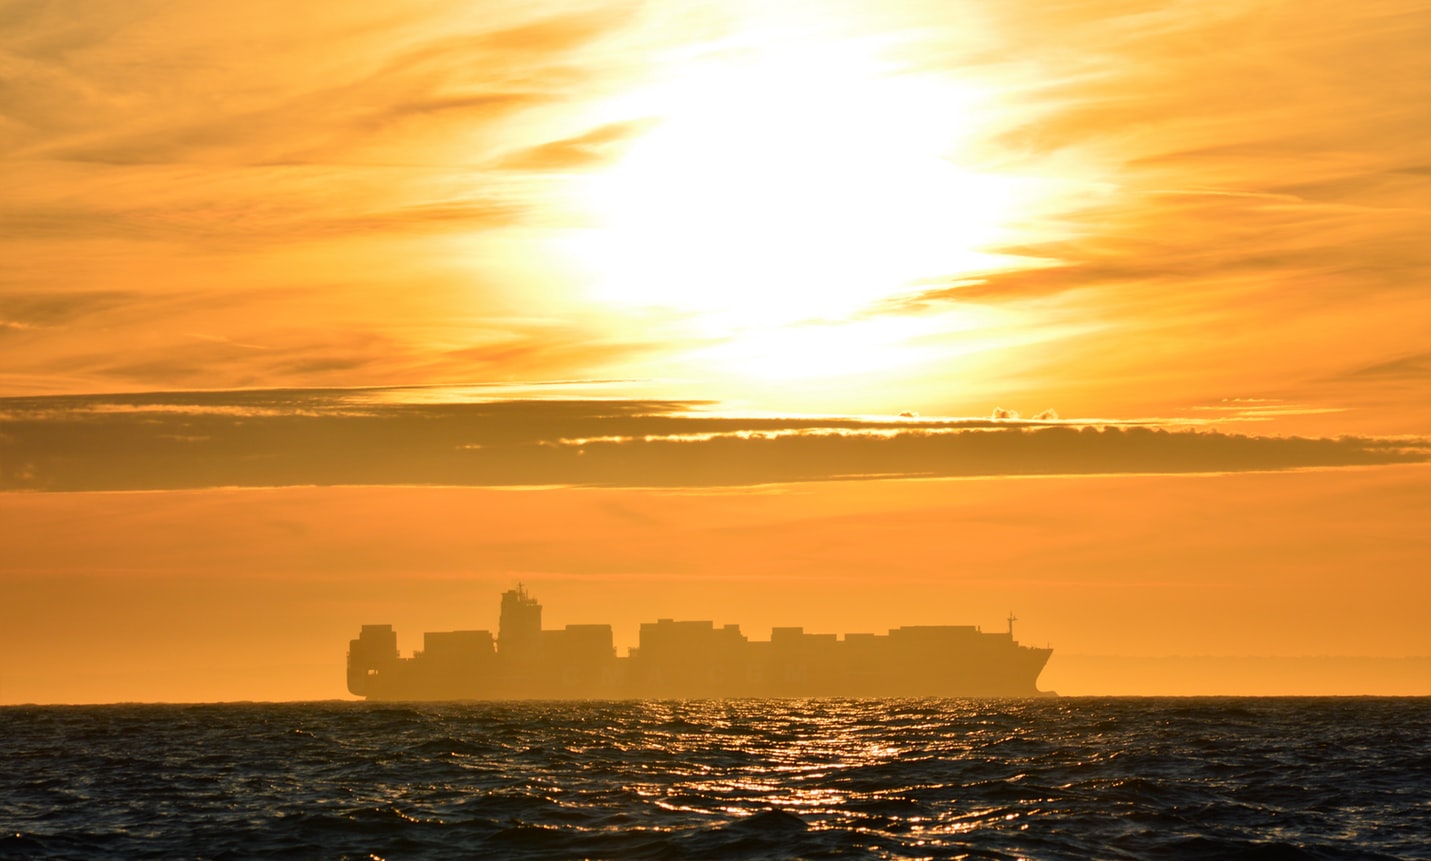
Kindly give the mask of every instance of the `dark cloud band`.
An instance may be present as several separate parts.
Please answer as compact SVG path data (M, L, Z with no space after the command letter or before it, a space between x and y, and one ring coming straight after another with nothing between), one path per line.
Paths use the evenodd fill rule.
M533 485L711 487L861 478L1232 472L1424 462L1431 458L1431 440L1263 437L1153 426L980 419L748 418L704 414L697 404L670 401L532 400L439 404L395 402L372 391L289 390L256 392L0 399L0 489L49 491L146 490L231 486L358 485L518 486Z

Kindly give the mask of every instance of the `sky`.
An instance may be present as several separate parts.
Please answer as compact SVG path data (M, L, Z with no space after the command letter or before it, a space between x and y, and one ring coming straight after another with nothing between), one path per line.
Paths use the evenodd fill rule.
M495 627L498 594L521 581L545 604L547 625L610 621L623 648L655 617L712 618L762 640L773 625L876 633L902 624L973 624L1000 631L1012 607L1022 642L1055 647L1040 685L1066 694L1431 693L1431 145L1431 4L1420 2L781 2L572 3L420 0L398 4L16 1L0 4L0 526L0 703L344 698L343 651L362 623L394 623L405 652L428 630Z

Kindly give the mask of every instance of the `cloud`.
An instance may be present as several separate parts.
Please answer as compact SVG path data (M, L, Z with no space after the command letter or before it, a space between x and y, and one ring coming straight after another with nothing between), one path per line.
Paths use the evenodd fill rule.
M71 355L64 366L69 372L103 380L110 384L150 388L181 387L206 388L214 385L257 386L274 380L345 382L357 375L367 379L389 377L401 382L404 377L467 379L497 375L510 378L549 377L556 371L584 368L596 356L633 354L644 348L636 342L603 342L571 326L544 326L516 321L503 331L468 334L467 344L438 351L404 342L384 332L357 328L288 327L251 330L233 338L187 331L162 338L151 336L151 343L118 352L99 350ZM9 370L23 371L23 364Z
M0 399L0 487L10 490L80 491L300 485L635 486L690 487L737 486L860 478L1225 472L1426 462L1431 456L1431 440L1332 439L1263 437L1147 426L1045 425L1001 419L861 419L845 417L741 418L704 413L695 404L667 401L499 401L472 403L408 402L374 390L279 390Z
M709 326L679 308L660 321L605 300L641 255L586 253L604 214L567 174L603 168L646 130L644 115L678 126L691 101L665 105L667 86L758 60L766 37L804 39L796 10L790 30L762 31L763 12L716 5L693 12L632 4L472 4L455 0L418 0L398 8L316 0L296 16L289 1L257 0L230 8L149 0L8 2L0 12L0 150L6 181L0 200L0 334L8 348L0 390L68 392L150 387L359 384L579 376L685 376L700 393L732 397L759 376L706 356L741 354L744 324ZM809 48L867 49L900 78L972 91L949 161L961 171L1010 179L1018 197L996 247L1022 268L909 272L917 283L859 319L902 365L893 385L831 368L840 408L962 410L1014 395L1035 410L1048 392L1076 414L1157 415L1232 394L1268 395L1317 406L1343 407L1360 384L1367 416L1409 413L1415 385L1343 377L1424 349L1430 270L1424 107L1431 99L1428 11L1414 3L1317 0L1296 8L1251 2L1153 8L1103 0L1055 5L894 3L824 12ZM93 310L70 306L66 332L6 297L48 291L95 295ZM834 223L848 178L835 170L807 193L829 198ZM189 344L189 332L271 348L263 354ZM504 322L517 316L573 321L551 337ZM828 291L814 266L788 279L810 295ZM795 95L860 106L812 80ZM716 306L696 278L668 294ZM656 372L639 363L657 351L630 341L666 339ZM309 287L325 298L297 304L279 293ZM755 132L750 156L781 145ZM953 374L968 403L941 396ZM824 258L831 246L811 224L812 247ZM207 294L208 312L173 297ZM135 296L119 306L98 297L109 290ZM1391 418L1365 432L1405 430ZM689 332L717 332L694 345Z
M8 326L18 329L49 328L66 325L81 318L137 301L141 297L133 292L114 290L83 290L65 294L56 294L33 291L20 291L0 294L0 326Z
M1355 370L1346 376L1354 378L1371 378L1381 380L1408 380L1431 384L1431 351L1402 356Z
M248 163L334 161L398 137L410 146L458 116L466 133L528 107L567 98L565 89L578 78L576 53L629 19L629 11L620 7L577 12L489 10L475 17L452 3L429 3L425 14L398 15L331 4L297 22L276 2L251 3L242 13L210 10L203 15L167 4L135 2L118 11L101 4L63 3L14 6L0 24L12 68L0 105L18 128L0 140L14 155L124 165L214 161ZM138 58L125 52L127 44L153 42ZM262 46L263 63L255 63L254 46Z
M614 28L629 21L638 8L636 4L625 3L551 16L537 21L488 33L479 37L477 47L512 54L530 54L547 55L570 51L610 33Z
M0 14L0 160L6 180L0 199L0 338L8 344L0 391L106 391L147 388L325 385L346 378L367 384L469 380L497 366L499 380L591 375L591 357L615 355L633 336L602 327L532 286L548 274L511 271L536 253L522 244L553 218L549 187L530 171L491 169L510 153L531 150L534 159L603 79L603 39L624 32L637 10L633 5L485 4L480 10L457 0L420 0L399 10L322 2L295 16L290 3L260 0L233 11L146 0L120 4L58 0L52 3L9 3ZM601 127L568 147L616 145L623 126ZM263 345L263 352L231 347L241 343Z
M1223 193L1205 190L1127 189L1116 200L1081 210L1078 220L1100 225L1096 234L1047 243L1004 247L1003 252L1042 262L1035 267L951 277L949 283L891 301L889 310L919 310L941 302L993 303L1022 301L1080 290L1128 294L1187 285L1199 291L1181 298L1201 304L1228 290L1289 304L1341 300L1349 283L1369 289L1403 292L1411 287L1403 278L1407 265L1431 265L1418 239L1426 221L1401 210L1381 211L1339 203L1311 201L1279 193ZM1303 288L1295 297L1276 293L1277 286L1294 282ZM1269 281L1259 289L1247 281L1261 277ZM1418 193L1431 191L1428 181Z
M1036 318L1052 331L1067 323L1056 365L1042 343L1036 355L1007 357L1022 375L1046 379L1070 369L1067 387L1126 403L1148 392L1177 390L1196 401L1236 391L1344 404L1346 393L1313 384L1413 351L1423 344L1431 301L1420 287L1431 277L1431 220L1424 137L1431 97L1431 57L1421 46L1431 34L1431 12L1424 4L1384 0L1352 5L1317 0L1296 7L1237 1L1198 8L1110 3L1062 4L1030 16L1022 4L981 4L992 31L1018 61L981 54L980 76L1017 94L1018 107L988 132L989 168L1065 181L1066 194L1001 250L1024 265L1012 269L947 273L942 285L922 281L880 310L913 316L980 306ZM930 29L928 62L962 49L958 33ZM1383 415L1407 408L1406 393L1389 391L1374 407Z
M604 125L573 137L548 142L525 149L503 159L500 163L500 167L523 170L554 171L589 168L619 155L619 144L637 137L651 126L651 122L634 120Z
M430 279L415 291L406 280L390 281L377 259L370 279L300 287L270 284L258 289L231 289L225 279L237 273L198 271L193 276L210 279L203 287L181 282L141 294L126 290L66 290L62 283L47 292L30 286L0 287L0 343L6 344L6 362L0 363L0 390L12 394L57 390L114 391L348 385L358 380L370 385L399 385L417 382L530 381L619 376L594 372L594 368L646 356L661 345L640 333L609 333L586 320L526 315L472 313L474 286L470 278ZM387 320L371 320L355 310L367 304L382 307ZM439 328L428 322L429 315L447 315Z

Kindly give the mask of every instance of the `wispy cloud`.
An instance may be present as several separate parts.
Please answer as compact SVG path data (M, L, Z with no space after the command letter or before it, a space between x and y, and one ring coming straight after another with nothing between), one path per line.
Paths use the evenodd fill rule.
M64 0L53 3L11 3L0 12L0 143L7 189L0 197L0 337L8 342L0 390L16 392L467 380L574 376L639 339L581 319L560 303L532 301L541 289L506 263L512 252L481 247L497 235L542 224L545 189L533 170L490 169L517 151L548 164L621 135L619 125L561 145L572 123L553 121L597 84L601 40L626 29L636 9L628 4L495 6L425 0L398 11L321 4L296 16L288 5L264 0L233 12L142 0L122 5Z
M138 295L130 292L111 290L107 291L79 291L69 294L54 294L39 292L16 292L0 295L0 322L18 329L48 328L65 325L77 319L137 301Z
M1215 4L889 2L873 8L740 10L715 3L680 11L628 3L495 5L429 0L393 8L258 0L229 10L147 0L11 2L0 11L0 154L7 179L0 200L0 336L8 345L0 392L415 382L574 376L678 375L671 396L738 396L771 363L727 361L761 340L759 308L777 304L798 320L845 274L840 250L866 241L797 222L805 198L816 198L829 224L865 224L871 243L893 244L870 271L851 274L854 296L892 260L945 260L943 228L880 231L884 216L852 208L849 185L891 186L878 164L853 178L822 162L791 202L752 183L722 219L781 212L744 252L757 259L785 229L809 250L768 289L746 291L756 320L694 320L767 266L735 258L724 226L697 220L699 235L654 268L649 294L701 293L663 317L604 302L605 281L625 286L655 252L643 231L626 248L598 242L590 260L568 257L570 231L593 221L581 182L658 138L683 106L658 99L663 83L688 78L729 117L740 158L795 157L795 173L833 141L809 106L844 107L855 130L885 107L837 62L828 76L791 74L792 56L879 57L879 75L953 88L914 89L919 116L957 118L962 138L945 156L960 169L1033 190L975 263L913 265L903 293L872 291L835 352L915 358L880 377L863 376L867 362L799 360L824 372L842 397L864 386L862 409L981 410L1008 391L1031 402L1059 395L1077 414L1164 415L1229 396L1271 397L1342 413L1358 431L1431 433L1416 377L1356 374L1424 351L1431 271L1431 163L1424 145L1431 93L1431 12L1413 0L1279 5L1247 0ZM741 53L767 49L788 109L742 113ZM687 151L666 153L693 176L719 164L739 186L749 164L727 163L698 122ZM727 195L726 182L693 183L690 194ZM959 186L982 211L985 185ZM943 96L967 90L983 94L957 105ZM221 342L264 345L265 351L225 350ZM673 223L663 210L634 223ZM582 268L600 257L616 274Z
M604 125L578 135L533 146L505 158L499 164L506 168L543 171L587 168L615 158L619 153L621 144L639 135L650 126L649 122L635 120Z
M1026 110L1006 113L989 158L1011 171L1067 177L1072 184L1063 209L1028 224L1048 239L1004 248L1040 265L1019 270L950 273L946 284L925 287L886 303L886 311L922 315L935 309L986 306L1024 309L1040 319L1099 320L1098 331L1061 339L1058 365L1081 370L1074 382L1097 401L1144 397L1153 379L1196 400L1231 390L1351 406L1345 391L1315 382L1394 358L1423 344L1430 306L1418 286L1431 277L1431 252L1421 237L1431 230L1431 186L1422 131L1431 120L1431 55L1417 47L1431 37L1431 13L1423 4L1380 0L1351 6L1330 2L1282 6L1257 2L1151 7L1121 3L1061 4L1028 16L1019 4L984 7L992 29L1018 48L1015 59L984 56L986 75L1015 91ZM1010 360L1032 378L1059 373L1031 351L1010 350ZM1382 411L1408 404L1404 392L1379 395ZM929 36L931 57L941 44L957 47L958 34Z
M297 24L275 3L255 3L241 14L209 9L201 19L192 9L138 1L119 11L86 1L38 4L15 4L0 25L14 68L0 102L15 123L6 148L14 156L126 165L183 162L237 163L344 162L398 143L410 147L458 121L466 136L525 108L566 98L565 88L579 77L572 53L630 18L621 7L578 12L493 10L483 17L463 13L461 4L430 2L422 15L330 6ZM148 46L141 55L131 49L136 41Z

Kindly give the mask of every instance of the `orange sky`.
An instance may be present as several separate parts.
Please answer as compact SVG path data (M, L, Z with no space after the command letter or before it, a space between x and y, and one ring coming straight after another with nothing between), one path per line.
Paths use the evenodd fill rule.
M1295 691L1431 693L1427 461L1431 440L1431 151L1431 11L1413 2L1199 4L926 2L458 3L96 3L11 3L0 14L0 569L8 611L0 638L0 702L341 697L341 651L361 623L394 622L410 649L424 630L492 626L497 593L521 577L548 606L548 622L613 621L621 643L657 614L844 632L934 621L995 627L1013 605L1024 637L1056 647L1043 684L1067 693L1249 692L1267 678L1296 678ZM1161 676L1136 661L1171 656L1338 659L1317 671L1274 664L1164 663Z

